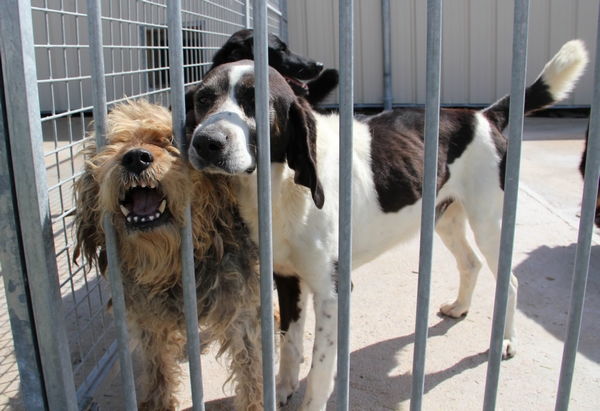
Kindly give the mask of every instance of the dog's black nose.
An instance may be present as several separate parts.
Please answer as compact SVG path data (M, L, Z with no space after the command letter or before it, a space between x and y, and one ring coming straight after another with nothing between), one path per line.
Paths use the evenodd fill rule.
M128 170L134 173L139 174L149 167L154 160L153 155L148 151L143 149L137 148L129 151L123 156L121 164Z
M212 158L214 155L218 155L224 148L227 144L228 139L226 134L218 130L202 131L195 135L193 139L192 144L200 156L208 160Z

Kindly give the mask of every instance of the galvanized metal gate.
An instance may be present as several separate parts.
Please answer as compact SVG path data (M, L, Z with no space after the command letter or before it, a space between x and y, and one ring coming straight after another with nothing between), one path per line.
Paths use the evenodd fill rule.
M108 300L101 275L72 265L73 181L80 175L81 161L75 154L86 144L91 109L97 136L106 134L106 107L122 98L144 96L172 107L176 140L184 148L184 85L200 81L214 53L231 33L248 26L255 27L257 125L259 130L259 210L261 226L261 275L265 409L275 410L274 329L273 325L270 188L269 167L268 137L267 29L286 39L286 1L254 1L253 18L249 1L223 0L200 1L138 0L125 3L95 0L67 2L4 0L0 6L1 61L3 76L0 91L0 232L6 238L0 254L21 378L27 409L75 410L90 407L95 391L119 358L126 409L137 409L118 260L110 224L105 224L109 249L109 268L115 321L103 310ZM515 9L509 147L500 263L484 405L484 410L495 410L514 234L523 117L529 0L515 0ZM439 109L442 0L428 0L426 139L419 287L411 410L422 409L434 220ZM340 130L341 158L340 211L338 410L349 410L349 369L351 238L351 194L353 90L353 1L340 0ZM556 410L567 410L583 306L600 161L598 141L600 110L600 64L596 64L588 164L581 221L568 326ZM194 410L204 409L198 334L190 331L188 341ZM197 319L192 265L184 266L187 330L194 330ZM188 226L182 234L188 241L182 248L182 260L191 262L191 234Z

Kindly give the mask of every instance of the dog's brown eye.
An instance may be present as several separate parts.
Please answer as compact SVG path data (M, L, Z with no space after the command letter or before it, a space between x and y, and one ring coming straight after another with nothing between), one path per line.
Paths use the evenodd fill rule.
M209 104L210 100L208 97L202 97L197 100L199 104L204 105L205 105Z

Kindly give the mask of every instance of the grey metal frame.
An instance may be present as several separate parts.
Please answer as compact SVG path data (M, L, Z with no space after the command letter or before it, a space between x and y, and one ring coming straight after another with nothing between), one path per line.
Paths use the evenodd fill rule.
M77 407L76 395L60 292L57 280L58 275L55 255L43 151L43 143L37 85L33 39L31 35L33 27L29 4L24 0L7 0L0 3L0 14L12 17L3 19L0 25L0 35L8 126L15 190L17 198L27 199L27 202L17 202L20 228L23 238L27 238L27 247L24 260L29 282L37 336L42 343L38 345L44 374L53 376L44 380L49 409L76 411Z
M9 242L0 249L1 266L6 287L23 388L29 395L25 397L27 410L76 410L87 406L99 379L106 375L118 354L127 411L137 410L134 380L115 233L107 219L105 226L117 342L112 344L81 387L76 390L58 278L46 174L36 72L31 6L27 0L3 0L0 4L0 48L4 83L0 95L0 231ZM274 343L269 130L268 45L269 13L284 27L287 23L286 2L281 0L279 11L265 0L255 0L253 7L245 0L237 15L242 23L230 23L237 28L255 26L256 110L257 114L261 285L264 400L266 410L276 410ZM512 258L518 193L526 66L529 0L515 0L509 142L500 256L483 410L492 411L496 405ZM435 212L437 149L439 125L442 0L428 0L427 69L424 184L411 408L415 411L422 409L425 369ZM349 410L350 328L352 177L352 148L354 52L354 0L340 0L340 184L339 249L337 410ZM596 196L600 171L600 28L597 35L594 98L592 104L586 175L568 324L556 404L556 411L568 409L586 288ZM185 132L183 30L181 0L166 0L166 13L170 57L168 95L172 105L175 140L183 155L187 156ZM185 308L193 404L194 411L204 411L199 335L196 331L197 314L189 204L187 210L188 223L182 230L182 250ZM107 90L100 0L87 0L93 103L97 147L104 145L106 133ZM386 90L391 80L390 63L385 63ZM219 3L206 2L208 7L223 8ZM384 24L384 37L389 37L390 29ZM391 39L386 38L383 43L390 49ZM384 10L389 9L389 1L383 0ZM391 103L391 94L386 94L386 103ZM229 23L215 17L217 23ZM210 32L209 26L199 30Z

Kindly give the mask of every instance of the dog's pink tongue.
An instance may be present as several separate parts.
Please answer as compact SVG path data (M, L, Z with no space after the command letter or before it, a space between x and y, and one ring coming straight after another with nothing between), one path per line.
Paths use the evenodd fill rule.
M137 215L146 215L153 214L157 210L160 205L162 198L159 193L153 190L138 190L133 193L132 197L133 205L133 212Z

